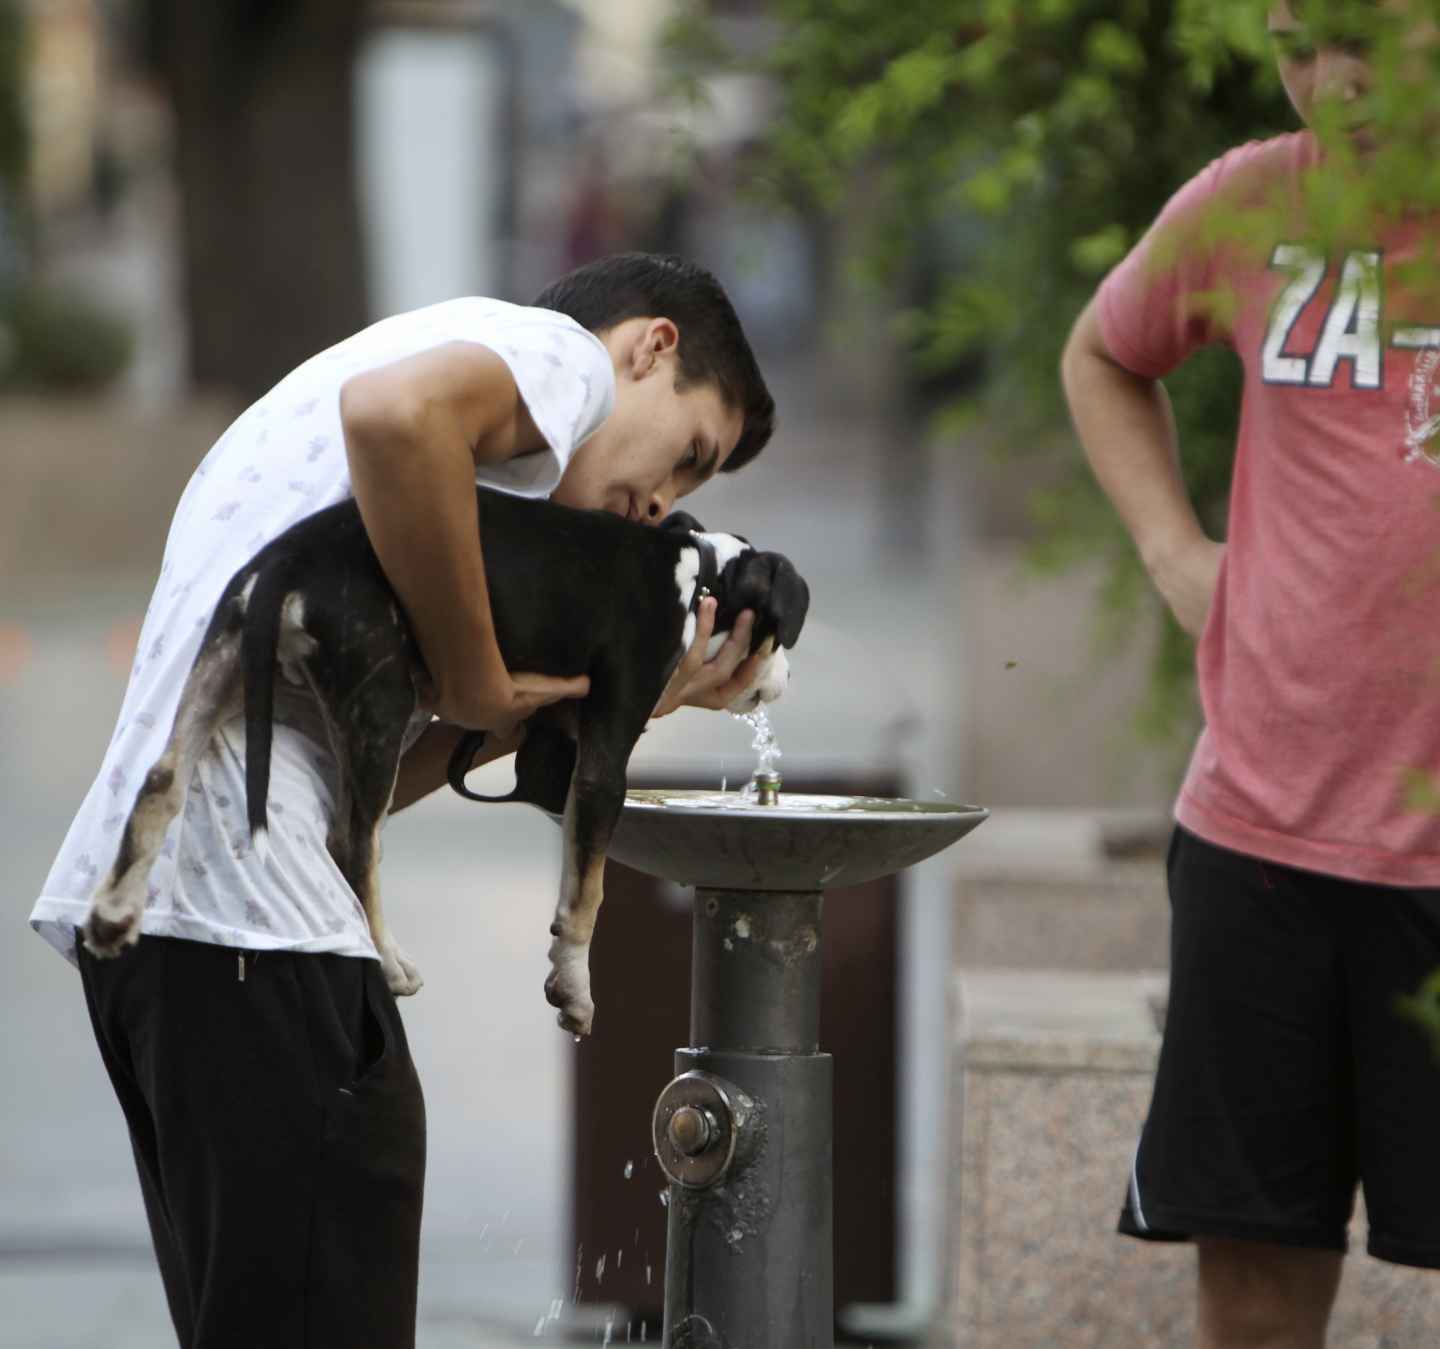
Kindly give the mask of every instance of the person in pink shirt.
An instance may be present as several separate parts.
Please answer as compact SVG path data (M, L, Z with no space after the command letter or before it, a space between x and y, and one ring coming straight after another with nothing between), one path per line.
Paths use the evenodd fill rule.
M1379 66L1365 33L1312 30L1303 7L1275 4L1268 19L1281 79L1307 130L1231 150L1185 185L1076 321L1061 367L1073 421L1096 476L1124 521L1160 594L1197 644L1204 726L1179 795L1167 868L1172 907L1172 990L1153 1099L1132 1166L1119 1230L1144 1239L1197 1243L1199 1349L1314 1349L1323 1345L1358 1183L1364 1187L1371 1255L1410 1266L1440 1268L1440 1075L1427 1042L1394 1008L1440 966L1440 816L1422 785L1440 777L1440 286L1427 298L1408 267L1437 245L1434 215L1396 212L1364 231L1322 236L1305 206L1307 173L1331 156L1363 170L1384 142L1369 114ZM1229 344L1245 370L1226 543L1207 538L1182 486L1176 430L1161 379L1207 343ZM1440 30L1414 6L1383 0L1369 9L1373 22L1396 21L1408 59L1430 62Z

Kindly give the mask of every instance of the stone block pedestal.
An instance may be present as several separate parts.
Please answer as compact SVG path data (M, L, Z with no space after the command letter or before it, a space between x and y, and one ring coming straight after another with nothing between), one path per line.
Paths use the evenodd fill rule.
M988 970L958 975L959 1017L953 1080L955 1133L947 1309L935 1343L959 1349L1190 1349L1194 1322L1194 1252L1192 1246L1141 1242L1115 1234L1129 1166L1148 1103L1159 1040L1155 1009L1163 1003L1164 975ZM1385 1264L1364 1255L1364 1211L1359 1204L1328 1349L1423 1349L1440 1343L1440 1274Z

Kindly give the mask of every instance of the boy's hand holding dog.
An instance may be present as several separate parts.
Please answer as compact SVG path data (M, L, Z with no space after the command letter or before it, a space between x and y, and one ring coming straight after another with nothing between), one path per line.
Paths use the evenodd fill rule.
M511 674L505 668L491 637L491 645L495 658L494 666L483 668L478 682L463 673L449 681L432 686L429 709L443 721L469 729L482 729L502 737L510 737L518 726L543 707L565 699L582 699L589 693L589 676L556 677L526 672Z
M685 705L715 710L723 709L736 699L752 682L765 658L761 651L747 656L754 624L754 613L747 609L739 615L728 638L712 659L706 660L706 653L713 631L718 606L714 597L701 600L697 610L695 636L687 652L672 674L652 715L658 719Z

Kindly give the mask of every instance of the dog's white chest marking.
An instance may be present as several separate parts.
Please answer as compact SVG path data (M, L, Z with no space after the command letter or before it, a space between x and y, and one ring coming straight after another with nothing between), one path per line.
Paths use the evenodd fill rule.
M682 636L682 650L687 650L693 640L696 622L695 614L691 608L694 597L700 566L699 547L687 546L682 549L676 564L675 575L680 607L686 615Z
M728 563L743 553L751 550L751 545L742 539L727 534L715 533L708 533L701 536L714 552L717 576L723 573ZM706 659L712 659L728 639L728 631L714 633L707 646Z

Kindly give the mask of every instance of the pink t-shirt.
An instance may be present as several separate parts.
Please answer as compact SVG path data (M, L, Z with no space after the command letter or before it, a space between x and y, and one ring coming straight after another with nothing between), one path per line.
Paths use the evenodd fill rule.
M1244 392L1230 505L1227 549L1211 611L1197 653L1205 722L1175 809L1181 825L1217 845L1293 866L1369 882L1403 886L1440 886L1440 811L1415 784L1440 782L1440 304L1409 297L1395 264L1418 257L1427 244L1425 221L1410 220L1324 256L1298 227L1297 184L1319 152L1308 132L1239 147L1213 163L1176 194L1151 232L1103 283L1098 309L1103 339L1116 361L1142 376L1160 378L1206 342L1228 343L1244 365ZM1200 223L1221 210L1277 194L1290 205L1243 243L1216 243ZM1201 242L1178 251L1164 243L1178 231Z

